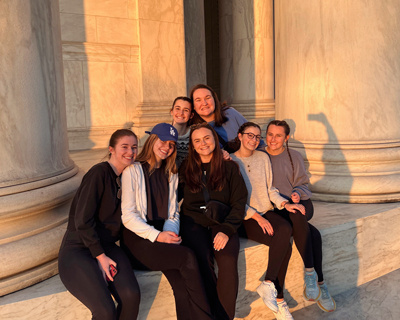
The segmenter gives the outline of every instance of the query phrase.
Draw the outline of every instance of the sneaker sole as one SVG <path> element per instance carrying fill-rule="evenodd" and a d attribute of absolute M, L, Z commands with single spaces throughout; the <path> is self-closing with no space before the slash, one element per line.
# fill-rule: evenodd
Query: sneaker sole
<path fill-rule="evenodd" d="M 325 312 L 334 312 L 336 309 L 336 303 L 334 299 L 332 298 L 331 298 L 333 302 L 334 306 L 333 310 L 329 310 L 323 307 L 320 301 L 317 301 L 317 304 L 320 309 Z"/>
<path fill-rule="evenodd" d="M 319 300 L 319 299 L 321 296 L 321 291 L 319 288 L 319 292 L 317 298 L 313 299 L 308 298 L 306 294 L 306 287 L 304 286 L 303 292 L 303 296 L 306 301 L 314 301 L 314 302 L 318 300 Z"/>

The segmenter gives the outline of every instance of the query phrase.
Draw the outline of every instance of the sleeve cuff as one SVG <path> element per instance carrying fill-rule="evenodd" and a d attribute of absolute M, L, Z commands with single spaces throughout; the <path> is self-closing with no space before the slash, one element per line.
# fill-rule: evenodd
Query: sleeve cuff
<path fill-rule="evenodd" d="M 100 244 L 96 244 L 91 246 L 90 245 L 89 249 L 93 258 L 95 258 L 105 252 L 104 251 L 104 250 Z"/>
<path fill-rule="evenodd" d="M 219 225 L 214 228 L 217 230 L 217 234 L 219 232 L 221 232 L 225 234 L 230 238 L 235 232 L 232 228 L 226 225 Z"/>

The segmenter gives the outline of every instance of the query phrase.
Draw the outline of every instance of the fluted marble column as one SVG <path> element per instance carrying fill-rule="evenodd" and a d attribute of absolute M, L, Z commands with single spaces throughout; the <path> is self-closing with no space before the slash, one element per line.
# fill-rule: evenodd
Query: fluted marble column
<path fill-rule="evenodd" d="M 274 115 L 274 55 L 273 32 L 273 0 L 222 0 L 219 5 L 220 15 L 220 38 L 221 76 L 221 98 L 226 99 L 247 118 L 258 118 L 258 122 L 262 123 Z"/>
<path fill-rule="evenodd" d="M 67 138 L 59 20 L 58 1 L 48 0 L 27 1 L 23 0 L 5 0 L 0 2 L 0 133 L 1 148 L 0 159 L 0 296 L 20 289 L 45 279 L 57 273 L 57 259 L 58 251 L 65 228 L 65 224 L 68 213 L 69 202 L 80 180 L 77 169 L 69 157 Z"/>
<path fill-rule="evenodd" d="M 311 175 L 311 186 L 315 199 L 336 202 L 354 202 L 359 203 L 400 201 L 400 43 L 397 39 L 400 26 L 400 3 L 395 0 L 381 2 L 369 1 L 343 1 L 297 0 L 287 1 L 275 0 L 276 43 L 276 118 L 289 119 L 294 129 L 292 145 L 305 154 Z"/>
<path fill-rule="evenodd" d="M 147 137 L 144 131 L 160 122 L 168 122 L 172 120 L 169 113 L 174 97 L 186 94 L 185 49 L 184 22 L 183 15 L 184 11 L 183 6 L 183 0 L 174 0 L 161 2 L 157 0 L 138 0 L 137 10 L 138 14 L 139 54 L 140 78 L 139 82 L 140 88 L 140 101 L 133 116 L 133 124 L 136 130 L 142 143 Z"/>

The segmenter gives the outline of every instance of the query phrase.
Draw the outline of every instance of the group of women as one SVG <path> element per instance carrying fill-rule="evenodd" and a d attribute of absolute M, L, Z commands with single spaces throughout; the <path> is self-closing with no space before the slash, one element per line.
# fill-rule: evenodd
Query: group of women
<path fill-rule="evenodd" d="M 323 311 L 334 311 L 336 307 L 323 279 L 321 234 L 308 222 L 314 214 L 302 155 L 288 147 L 289 127 L 285 121 L 272 121 L 267 127 L 266 144 L 261 138 L 261 128 L 256 124 L 248 121 L 236 110 L 220 103 L 216 94 L 210 87 L 200 84 L 191 89 L 190 97 L 176 97 L 171 110 L 173 124 L 159 123 L 152 130 L 137 156 L 137 137 L 132 131 L 125 129 L 118 130 L 110 137 L 108 161 L 97 164 L 87 172 L 72 202 L 67 229 L 59 254 L 59 270 L 61 279 L 68 290 L 90 309 L 93 319 L 137 319 L 140 300 L 140 290 L 132 268 L 163 271 L 174 292 L 177 319 L 234 319 L 238 289 L 238 275 L 239 235 L 269 246 L 268 264 L 264 280 L 257 289 L 264 302 L 274 313 L 277 319 L 293 319 L 283 296 L 284 282 L 292 250 L 290 239 L 292 236 L 305 264 L 305 299 L 317 302 Z M 217 275 L 214 266 L 216 261 L 218 268 Z"/>

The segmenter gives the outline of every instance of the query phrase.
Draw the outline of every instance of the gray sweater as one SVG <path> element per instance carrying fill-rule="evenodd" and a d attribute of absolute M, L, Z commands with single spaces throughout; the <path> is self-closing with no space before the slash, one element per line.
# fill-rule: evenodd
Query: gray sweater
<path fill-rule="evenodd" d="M 238 163 L 248 191 L 248 197 L 246 207 L 246 213 L 245 220 L 249 219 L 257 212 L 261 214 L 274 209 L 273 202 L 278 209 L 282 209 L 281 204 L 287 200 L 281 196 L 276 188 L 272 186 L 272 175 L 271 164 L 268 155 L 260 151 L 255 151 L 251 157 L 238 157 L 237 153 L 231 154 L 232 160 Z"/>
<path fill-rule="evenodd" d="M 301 200 L 306 200 L 310 198 L 312 194 L 308 187 L 309 179 L 305 167 L 303 157 L 297 150 L 289 149 L 293 162 L 294 172 L 286 148 L 280 155 L 269 155 L 271 161 L 273 174 L 273 186 L 277 188 L 283 197 L 290 199 L 292 193 L 297 192 L 300 196 Z"/>

